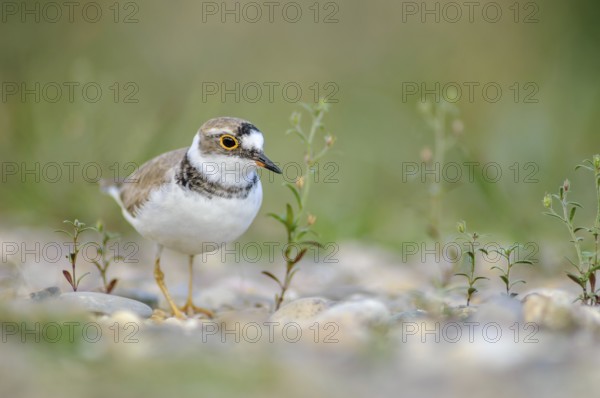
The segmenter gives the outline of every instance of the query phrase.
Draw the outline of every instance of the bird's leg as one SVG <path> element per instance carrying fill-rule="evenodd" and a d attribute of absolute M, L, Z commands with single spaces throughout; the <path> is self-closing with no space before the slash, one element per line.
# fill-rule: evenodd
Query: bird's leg
<path fill-rule="evenodd" d="M 174 302 L 169 293 L 166 286 L 164 279 L 164 274 L 160 267 L 160 258 L 162 250 L 162 247 L 159 247 L 155 262 L 154 276 L 157 283 L 168 303 L 174 316 L 180 319 L 184 319 L 187 317 L 179 309 Z"/>
<path fill-rule="evenodd" d="M 189 255 L 189 277 L 188 294 L 187 299 L 185 305 L 181 309 L 184 313 L 189 314 L 200 313 L 204 314 L 210 318 L 214 318 L 214 313 L 207 309 L 195 306 L 193 303 L 193 267 L 194 255 Z"/>

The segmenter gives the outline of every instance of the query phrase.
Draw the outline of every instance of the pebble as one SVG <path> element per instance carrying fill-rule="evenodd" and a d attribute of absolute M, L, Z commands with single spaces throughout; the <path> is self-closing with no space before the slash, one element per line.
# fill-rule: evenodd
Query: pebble
<path fill-rule="evenodd" d="M 573 304 L 573 298 L 567 292 L 559 290 L 550 290 L 547 289 L 529 294 L 523 298 L 523 311 L 524 321 L 535 323 L 553 330 L 566 330 L 574 328 L 577 322 L 576 311 L 576 306 L 580 306 L 580 304 Z"/>
<path fill-rule="evenodd" d="M 392 318 L 389 310 L 381 301 L 373 299 L 364 299 L 359 301 L 343 302 L 335 305 L 319 314 L 315 320 L 319 322 L 335 322 L 339 325 L 369 327 L 384 325 L 388 324 Z"/>
<path fill-rule="evenodd" d="M 214 286 L 202 290 L 194 296 L 194 302 L 195 304 L 201 307 L 214 309 L 219 308 L 234 308 L 238 306 L 240 298 L 233 289 L 227 286 Z"/>
<path fill-rule="evenodd" d="M 523 318 L 523 305 L 520 300 L 503 295 L 498 295 L 485 302 L 478 305 L 477 312 L 473 314 L 474 321 L 483 323 L 488 322 L 495 322 L 504 325 L 512 325 L 517 322 L 522 322 Z"/>
<path fill-rule="evenodd" d="M 141 302 L 147 305 L 152 308 L 158 308 L 159 302 L 159 296 L 153 293 L 144 290 L 132 288 L 121 288 L 117 287 L 111 294 L 122 297 L 127 298 Z"/>
<path fill-rule="evenodd" d="M 427 319 L 429 314 L 425 311 L 418 309 L 413 310 L 405 311 L 395 314 L 390 317 L 390 321 L 395 322 L 400 322 L 419 319 Z"/>
<path fill-rule="evenodd" d="M 318 315 L 314 320 L 321 330 L 322 342 L 333 342 L 340 343 L 342 347 L 354 348 L 359 347 L 363 343 L 369 342 L 376 336 L 380 335 L 380 332 L 387 331 L 391 323 L 391 314 L 385 304 L 378 300 L 372 299 L 360 299 L 362 300 L 343 302 L 335 305 Z"/>
<path fill-rule="evenodd" d="M 560 290 L 555 290 L 546 289 L 529 294 L 523 299 L 524 317 L 526 322 L 534 322 L 551 330 L 566 331 L 578 328 L 586 329 L 592 332 L 596 332 L 600 331 L 600 312 L 598 307 L 583 305 L 579 301 L 575 301 L 575 297 L 567 292 Z"/>
<path fill-rule="evenodd" d="M 180 319 L 175 317 L 171 317 L 164 320 L 164 325 L 170 325 L 178 328 L 182 330 L 186 334 L 190 334 L 201 326 L 202 322 L 196 318 Z"/>
<path fill-rule="evenodd" d="M 72 305 L 82 307 L 86 310 L 92 312 L 111 315 L 121 311 L 127 311 L 132 313 L 141 318 L 149 318 L 153 312 L 151 308 L 142 302 L 114 295 L 95 292 L 69 292 L 59 295 L 58 300 L 62 301 L 68 305 Z"/>
<path fill-rule="evenodd" d="M 317 297 L 311 297 L 309 298 L 304 298 L 293 301 L 283 306 L 270 317 L 270 322 L 278 322 L 282 324 L 293 322 L 309 321 L 315 318 L 320 313 L 324 311 L 331 306 L 331 302 L 325 298 Z"/>
<path fill-rule="evenodd" d="M 30 298 L 34 301 L 41 301 L 45 300 L 49 298 L 55 298 L 59 296 L 60 296 L 61 292 L 59 288 L 57 287 L 49 287 L 40 291 L 30 293 Z"/>
<path fill-rule="evenodd" d="M 479 307 L 475 306 L 469 306 L 461 305 L 460 307 L 454 308 L 452 312 L 453 312 L 454 316 L 461 320 L 466 320 L 473 316 L 473 315 L 477 313 Z"/>
<path fill-rule="evenodd" d="M 112 315 L 110 319 L 115 322 L 117 322 L 121 325 L 125 325 L 129 323 L 135 323 L 139 325 L 141 323 L 141 319 L 138 315 L 134 313 L 129 311 L 125 311 L 121 310 L 116 312 Z"/>

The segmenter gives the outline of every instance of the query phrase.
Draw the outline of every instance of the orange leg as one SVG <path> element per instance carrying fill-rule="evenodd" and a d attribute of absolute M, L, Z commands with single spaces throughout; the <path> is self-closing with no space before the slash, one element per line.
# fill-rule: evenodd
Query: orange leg
<path fill-rule="evenodd" d="M 197 313 L 203 314 L 210 318 L 214 318 L 214 313 L 207 309 L 195 306 L 193 303 L 193 265 L 194 255 L 189 255 L 189 275 L 188 294 L 187 299 L 185 305 L 180 309 L 184 313 L 190 315 Z"/>
<path fill-rule="evenodd" d="M 154 277 L 158 285 L 166 299 L 169 305 L 174 316 L 180 319 L 185 319 L 186 317 L 183 312 L 181 312 L 174 302 L 172 298 L 169 293 L 164 280 L 164 274 L 160 267 L 160 258 L 162 250 L 162 247 L 159 246 L 157 255 L 155 261 Z"/>

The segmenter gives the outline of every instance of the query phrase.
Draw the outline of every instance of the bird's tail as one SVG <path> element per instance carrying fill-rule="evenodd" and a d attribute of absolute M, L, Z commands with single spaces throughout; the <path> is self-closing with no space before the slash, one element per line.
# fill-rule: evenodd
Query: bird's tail
<path fill-rule="evenodd" d="M 112 180 L 102 179 L 99 182 L 100 190 L 105 193 L 109 195 L 122 207 L 122 202 L 120 196 L 120 188 L 124 181 L 120 180 L 116 181 Z"/>

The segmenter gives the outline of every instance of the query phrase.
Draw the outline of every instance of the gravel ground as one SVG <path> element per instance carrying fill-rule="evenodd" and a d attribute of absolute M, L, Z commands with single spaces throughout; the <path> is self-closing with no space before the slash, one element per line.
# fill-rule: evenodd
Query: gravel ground
<path fill-rule="evenodd" d="M 138 264 L 115 264 L 110 273 L 120 279 L 116 293 L 136 301 L 84 292 L 100 285 L 95 273 L 83 281 L 80 294 L 71 294 L 60 273 L 65 264 L 33 259 L 23 262 L 4 256 L 0 277 L 2 352 L 0 359 L 0 395 L 24 397 L 55 396 L 59 397 L 152 396 L 329 396 L 408 396 L 559 397 L 591 394 L 599 360 L 600 313 L 596 309 L 574 304 L 575 294 L 567 282 L 541 276 L 527 284 L 516 299 L 508 299 L 494 279 L 479 294 L 471 307 L 464 307 L 463 290 L 436 290 L 431 282 L 440 270 L 436 264 L 403 263 L 401 258 L 383 250 L 354 243 L 341 244 L 335 263 L 304 262 L 284 306 L 276 312 L 271 309 L 276 286 L 259 271 L 281 272 L 281 265 L 267 265 L 209 256 L 202 265 L 198 259 L 195 270 L 195 303 L 217 311 L 214 319 L 197 316 L 181 321 L 145 304 L 167 308 L 152 278 L 151 247 L 142 242 Z M 168 284 L 177 301 L 183 303 L 187 290 L 186 258 L 167 253 L 163 261 Z M 19 241 L 23 236 L 5 236 L 3 242 Z"/>

